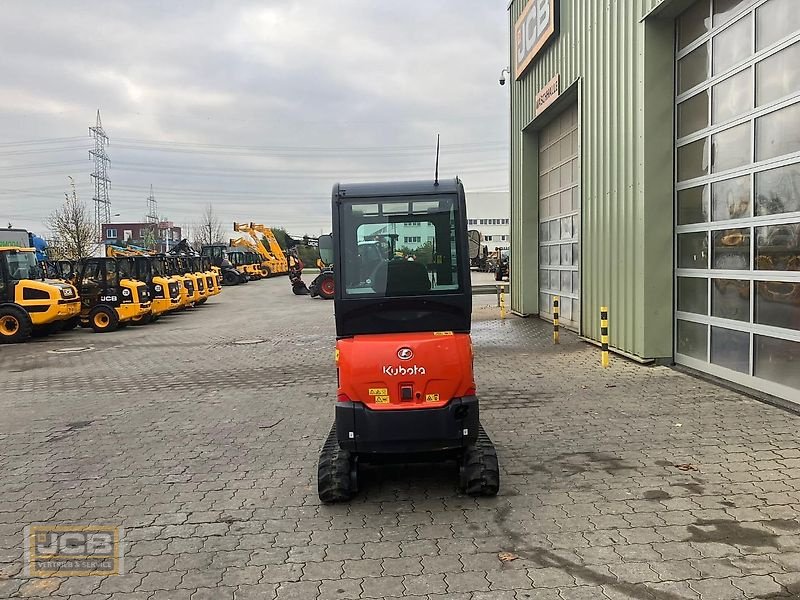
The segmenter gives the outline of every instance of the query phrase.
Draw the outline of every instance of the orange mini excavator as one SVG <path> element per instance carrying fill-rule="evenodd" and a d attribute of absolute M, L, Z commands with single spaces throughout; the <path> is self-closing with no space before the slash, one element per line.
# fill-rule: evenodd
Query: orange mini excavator
<path fill-rule="evenodd" d="M 499 468 L 494 446 L 481 425 L 473 371 L 473 355 L 470 335 L 472 300 L 467 239 L 465 196 L 462 182 L 457 180 L 338 185 L 333 189 L 333 235 L 318 238 L 323 261 L 336 265 L 334 305 L 337 336 L 336 354 L 338 389 L 334 424 L 320 454 L 318 469 L 318 494 L 323 503 L 347 501 L 357 492 L 359 461 L 388 460 L 456 460 L 459 466 L 461 489 L 469 495 L 495 495 L 499 487 Z"/>

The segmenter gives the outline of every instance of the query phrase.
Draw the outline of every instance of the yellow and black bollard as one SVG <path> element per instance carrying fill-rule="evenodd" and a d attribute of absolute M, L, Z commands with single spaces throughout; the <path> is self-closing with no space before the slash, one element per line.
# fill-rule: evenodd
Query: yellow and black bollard
<path fill-rule="evenodd" d="M 553 299 L 553 340 L 554 344 L 559 344 L 560 340 L 559 329 L 560 305 L 560 300 L 559 296 L 554 296 Z"/>
<path fill-rule="evenodd" d="M 601 364 L 603 368 L 609 368 L 609 348 L 608 341 L 609 343 L 608 320 L 608 307 L 601 307 L 600 313 L 601 319 Z"/>
<path fill-rule="evenodd" d="M 505 292 L 505 286 L 501 284 L 499 294 L 499 299 L 500 313 L 501 319 L 505 319 L 506 315 Z"/>

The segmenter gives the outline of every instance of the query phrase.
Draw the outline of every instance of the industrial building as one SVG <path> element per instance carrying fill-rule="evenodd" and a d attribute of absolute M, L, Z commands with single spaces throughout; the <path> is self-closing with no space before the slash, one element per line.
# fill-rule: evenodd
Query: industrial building
<path fill-rule="evenodd" d="M 182 228 L 169 221 L 159 222 L 123 223 L 104 223 L 101 227 L 102 244 L 126 245 L 131 244 L 156 250 L 158 252 L 167 252 L 182 239 Z"/>
<path fill-rule="evenodd" d="M 517 314 L 551 317 L 553 296 L 561 296 L 561 323 L 591 340 L 600 340 L 600 306 L 609 307 L 611 348 L 638 360 L 673 362 L 785 400 L 800 403 L 800 59 L 800 15 L 796 0 L 512 0 L 508 8 L 510 26 L 512 307 Z"/>
<path fill-rule="evenodd" d="M 499 249 L 504 250 L 510 248 L 510 235 L 511 231 L 509 195 L 508 191 L 480 191 L 472 192 L 467 190 L 466 196 L 467 202 L 468 229 L 481 231 L 482 237 L 482 243 L 490 253 Z"/>

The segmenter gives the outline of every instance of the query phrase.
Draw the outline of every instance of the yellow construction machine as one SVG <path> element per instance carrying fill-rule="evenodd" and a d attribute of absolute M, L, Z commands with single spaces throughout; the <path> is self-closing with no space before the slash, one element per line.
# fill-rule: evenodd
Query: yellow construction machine
<path fill-rule="evenodd" d="M 262 225 L 257 226 L 253 223 L 240 223 L 234 222 L 233 229 L 238 232 L 248 234 L 250 238 L 241 238 L 237 246 L 242 246 L 246 244 L 252 249 L 256 251 L 261 259 L 262 271 L 266 272 L 266 276 L 285 274 L 288 270 L 286 260 L 281 249 L 276 240 L 277 251 L 281 253 L 277 255 L 275 249 L 269 249 L 264 245 L 263 240 L 265 237 L 270 245 L 269 239 L 261 233 L 256 227 L 267 229 Z M 270 229 L 270 233 L 274 240 L 274 236 Z"/>
<path fill-rule="evenodd" d="M 162 315 L 181 307 L 180 286 L 178 279 L 169 275 L 164 255 L 153 255 L 146 249 L 132 246 L 124 247 L 113 245 L 106 245 L 106 256 L 114 258 L 129 258 L 133 267 L 133 274 L 135 279 L 148 285 L 151 299 L 151 310 L 150 315 L 132 319 L 132 324 L 141 325 L 151 321 L 156 321 Z"/>
<path fill-rule="evenodd" d="M 67 282 L 46 279 L 37 262 L 34 248 L 16 247 L 0 247 L 0 343 L 23 342 L 36 333 L 47 333 L 64 328 L 70 328 L 77 325 L 81 308 L 80 299 L 75 287 Z"/>
<path fill-rule="evenodd" d="M 229 240 L 229 247 L 237 250 L 229 251 L 229 257 L 234 265 L 245 272 L 250 278 L 256 280 L 268 277 L 273 273 L 277 263 L 273 258 L 266 260 L 251 238 L 243 237 Z M 244 256 L 239 259 L 230 258 L 230 255 L 243 252 Z"/>
<path fill-rule="evenodd" d="M 74 275 L 74 281 L 81 297 L 81 320 L 84 325 L 99 333 L 113 331 L 134 321 L 150 321 L 151 301 L 149 289 L 147 284 L 135 278 L 133 261 L 129 258 L 87 257 L 78 261 Z"/>

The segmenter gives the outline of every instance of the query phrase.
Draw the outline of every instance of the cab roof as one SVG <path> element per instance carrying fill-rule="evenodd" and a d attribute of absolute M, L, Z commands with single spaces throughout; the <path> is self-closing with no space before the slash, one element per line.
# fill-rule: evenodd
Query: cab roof
<path fill-rule="evenodd" d="M 433 180 L 392 182 L 336 184 L 333 189 L 333 199 L 339 201 L 351 198 L 388 197 L 405 196 L 436 195 L 458 193 L 462 186 L 461 181 L 457 178 L 439 180 L 438 184 Z"/>

